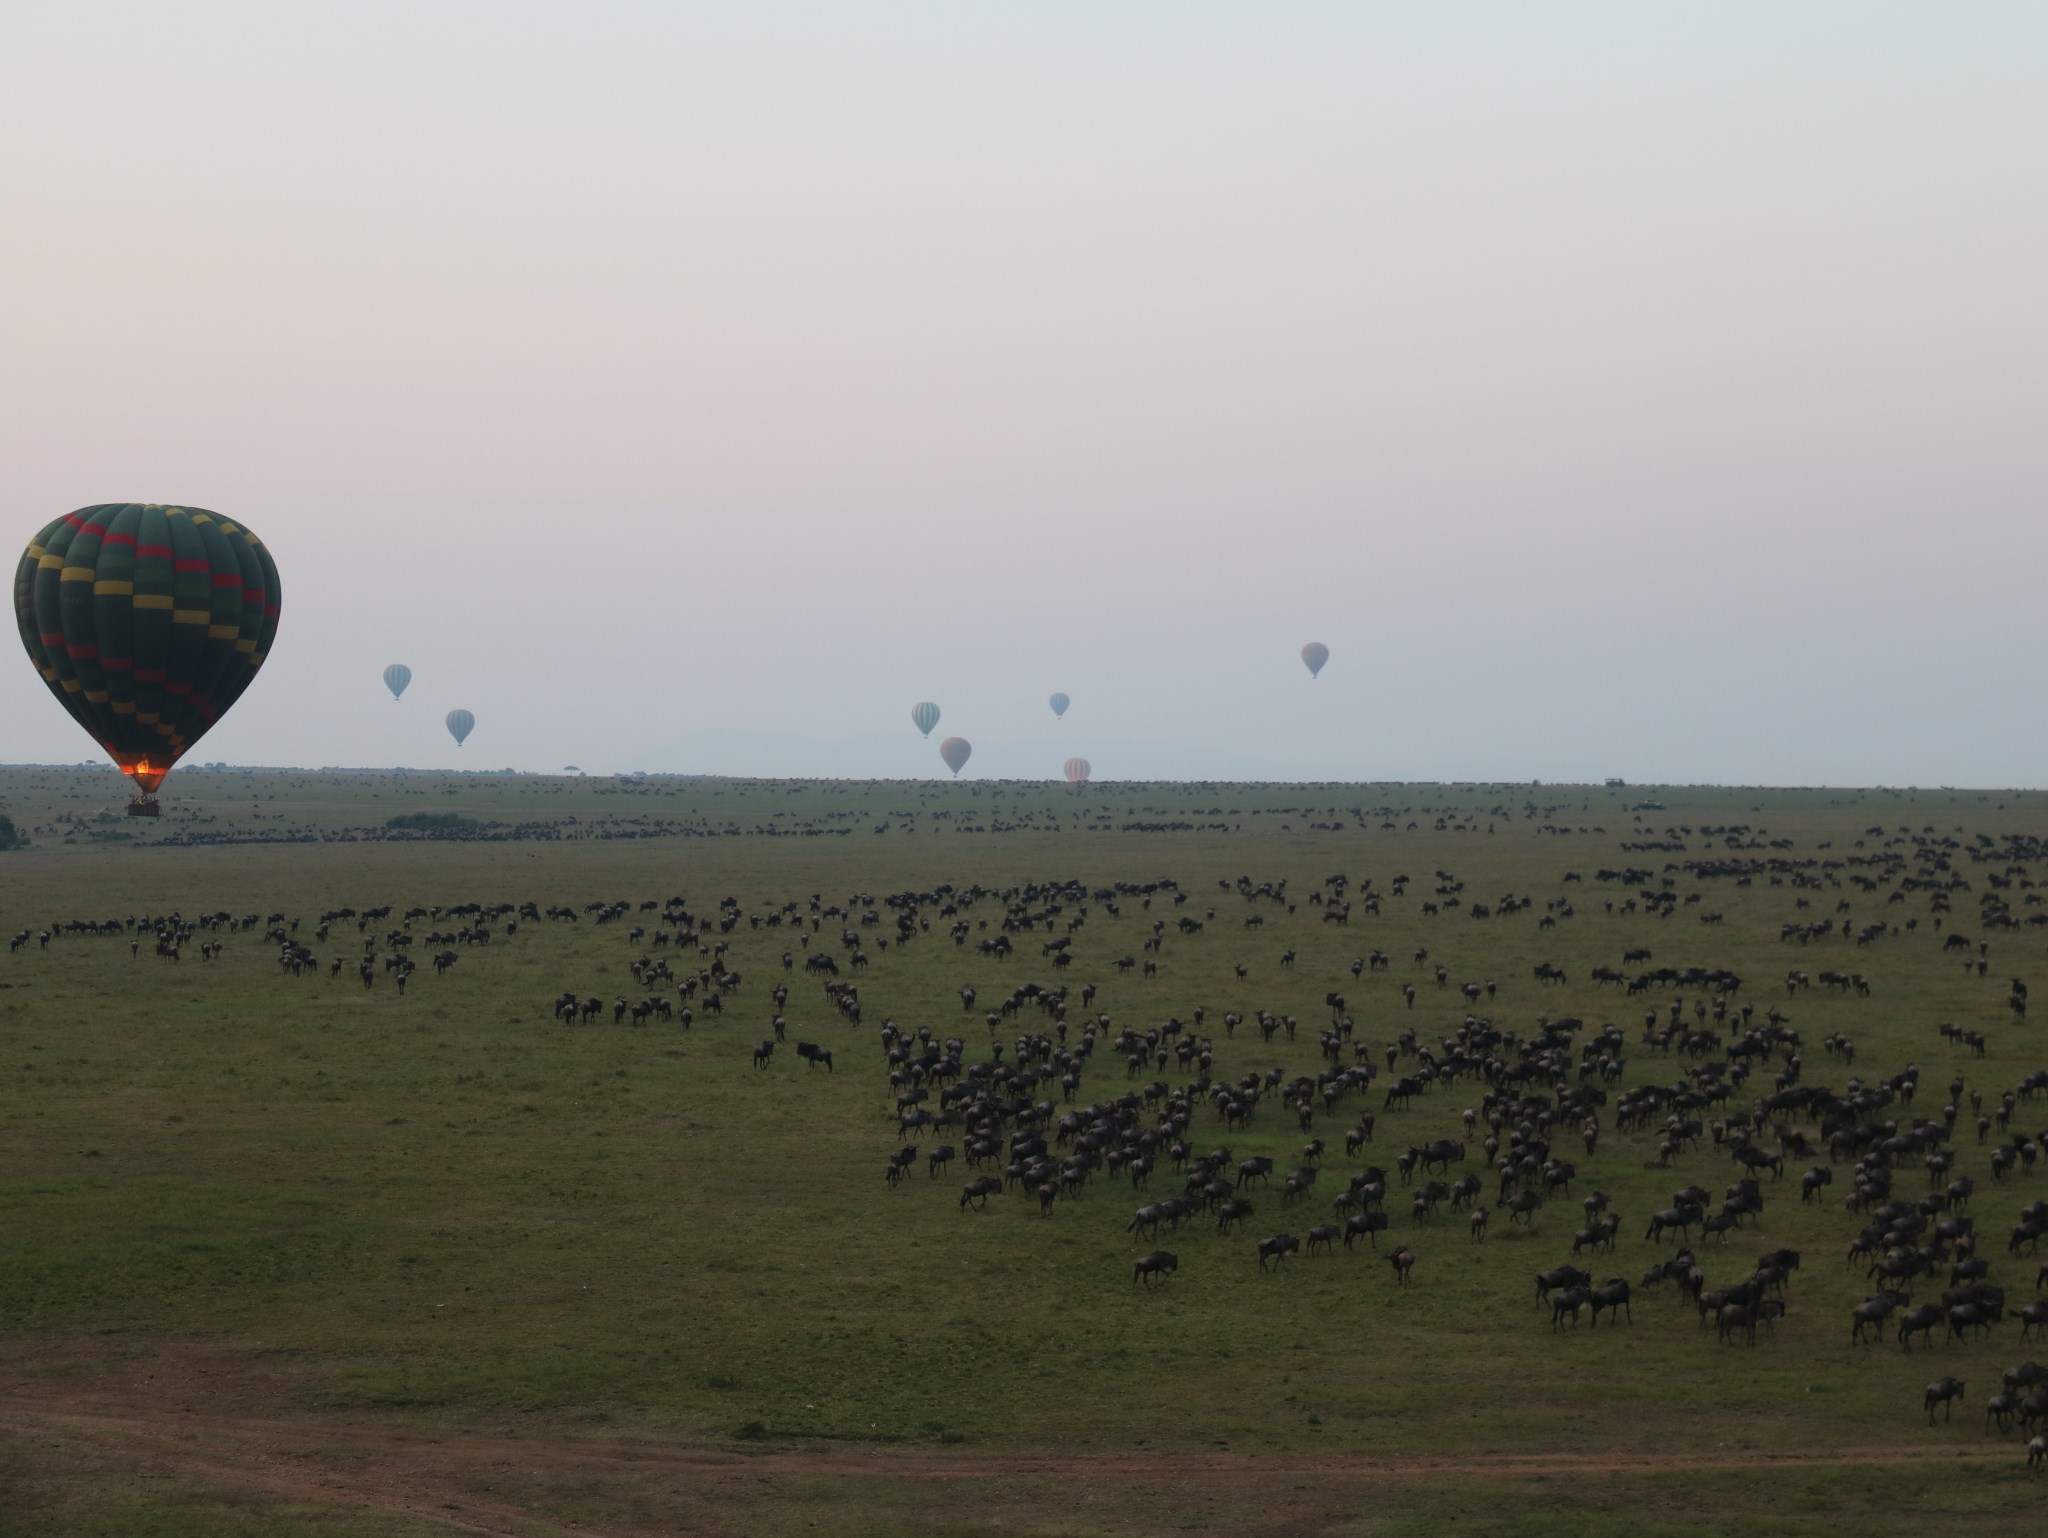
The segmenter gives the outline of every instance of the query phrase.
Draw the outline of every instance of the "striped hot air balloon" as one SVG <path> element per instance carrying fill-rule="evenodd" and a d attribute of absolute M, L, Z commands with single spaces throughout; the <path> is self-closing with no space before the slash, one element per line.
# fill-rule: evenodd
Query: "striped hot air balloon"
<path fill-rule="evenodd" d="M 1062 718 L 1071 704 L 1069 696 L 1063 692 L 1055 692 L 1050 696 L 1049 703 L 1056 718 Z"/>
<path fill-rule="evenodd" d="M 19 633 L 31 660 L 56 699 L 137 785 L 141 797 L 131 810 L 154 813 L 153 794 L 167 772 L 243 694 L 271 652 L 282 602 L 277 569 L 267 549 L 247 528 L 204 509 L 158 504 L 102 504 L 81 509 L 49 524 L 34 537 L 17 567 L 14 594 Z"/>
<path fill-rule="evenodd" d="M 926 701 L 914 705 L 911 714 L 911 718 L 923 736 L 927 737 L 938 722 L 941 714 L 940 709 L 936 704 Z"/>
<path fill-rule="evenodd" d="M 470 710 L 458 708 L 449 712 L 445 719 L 447 728 L 460 748 L 466 738 L 474 730 L 475 718 Z"/>
<path fill-rule="evenodd" d="M 944 740 L 940 747 L 940 756 L 956 777 L 971 755 L 971 746 L 965 738 L 951 737 Z"/>
<path fill-rule="evenodd" d="M 400 698 L 412 679 L 412 671 L 407 665 L 395 663 L 386 667 L 383 673 L 383 680 L 395 699 Z"/>
<path fill-rule="evenodd" d="M 1092 772 L 1092 767 L 1087 759 L 1076 756 L 1067 760 L 1063 767 L 1063 775 L 1068 783 L 1078 788 L 1087 782 Z"/>
<path fill-rule="evenodd" d="M 1301 648 L 1301 657 L 1311 673 L 1312 679 L 1317 677 L 1330 656 L 1329 648 L 1321 642 L 1311 641 Z"/>

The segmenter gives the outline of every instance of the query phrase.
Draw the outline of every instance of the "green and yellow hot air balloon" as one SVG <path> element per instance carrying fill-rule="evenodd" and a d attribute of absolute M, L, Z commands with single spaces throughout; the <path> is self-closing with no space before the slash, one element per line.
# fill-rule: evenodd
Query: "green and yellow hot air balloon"
<path fill-rule="evenodd" d="M 30 543 L 17 569 L 14 596 L 20 635 L 32 662 L 61 705 L 92 735 L 141 792 L 131 812 L 155 813 L 153 794 L 167 772 L 242 695 L 272 649 L 280 610 L 280 583 L 270 552 L 247 528 L 203 509 L 155 504 L 103 504 L 80 509 L 47 525 Z"/>

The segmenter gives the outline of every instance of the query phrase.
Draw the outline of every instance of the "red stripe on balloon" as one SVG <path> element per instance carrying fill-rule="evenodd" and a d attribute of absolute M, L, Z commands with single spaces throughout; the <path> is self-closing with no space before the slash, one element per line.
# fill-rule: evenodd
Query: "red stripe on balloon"
<path fill-rule="evenodd" d="M 160 559 L 169 559 L 173 553 L 172 547 L 165 545 L 144 545 L 138 544 L 136 548 L 137 558 Z"/>
<path fill-rule="evenodd" d="M 204 559 L 186 559 L 174 561 L 173 571 L 180 574 L 197 572 L 202 573 L 211 572 L 210 562 Z"/>

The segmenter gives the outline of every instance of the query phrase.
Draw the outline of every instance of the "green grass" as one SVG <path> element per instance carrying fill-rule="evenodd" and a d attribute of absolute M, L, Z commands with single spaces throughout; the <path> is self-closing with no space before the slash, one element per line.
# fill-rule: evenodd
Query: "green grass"
<path fill-rule="evenodd" d="M 962 1215 L 958 1175 L 884 1189 L 880 1160 L 897 1143 L 876 1033 L 884 1017 L 962 1035 L 980 1060 L 990 1033 L 956 996 L 1054 979 L 1031 936 L 1002 964 L 953 946 L 936 911 L 928 934 L 872 955 L 857 1037 L 795 973 L 789 1036 L 831 1043 L 838 1071 L 807 1071 L 787 1047 L 759 1074 L 748 1063 L 794 930 L 740 925 L 728 939 L 745 987 L 693 1030 L 555 1024 L 556 993 L 636 996 L 625 926 L 529 924 L 410 986 L 280 975 L 260 928 L 169 966 L 120 938 L 68 936 L 0 960 L 0 1380 L 33 1395 L 72 1381 L 132 1395 L 151 1367 L 197 1351 L 278 1425 L 359 1424 L 840 1454 L 1489 1457 L 1550 1453 L 1983 1447 L 1981 1401 L 2026 1354 L 2016 1329 L 1931 1353 L 1849 1346 L 1847 1312 L 1868 1286 L 1844 1265 L 1846 1165 L 1826 1203 L 1802 1208 L 1791 1180 L 1770 1190 L 1763 1224 L 1702 1253 L 1712 1281 L 1737 1280 L 1766 1248 L 1806 1252 L 1775 1341 L 1724 1350 L 1668 1292 L 1637 1297 L 1634 1326 L 1553 1335 L 1528 1278 L 1567 1257 L 1576 1200 L 1474 1247 L 1457 1216 L 1418 1229 L 1392 1199 L 1393 1235 L 1422 1256 L 1409 1289 L 1368 1251 L 1257 1271 L 1251 1239 L 1324 1221 L 1329 1194 L 1289 1211 L 1274 1187 L 1246 1236 L 1183 1229 L 1179 1276 L 1151 1292 L 1131 1287 L 1130 1190 L 1104 1179 L 1045 1218 L 1017 1194 Z M 2048 833 L 2048 797 L 2016 794 L 1661 789 L 1664 812 L 1630 813 L 1643 790 L 1413 786 L 1005 786 L 176 774 L 158 823 L 99 824 L 114 778 L 75 771 L 4 771 L 0 804 L 32 844 L 0 856 L 0 930 L 141 913 L 286 913 L 323 959 L 361 954 L 353 921 L 310 939 L 329 907 L 687 897 L 697 913 L 955 885 L 1176 880 L 1190 902 L 1091 904 L 1071 975 L 1121 1027 L 1206 1008 L 1219 1081 L 1271 1067 L 1313 1073 L 1324 992 L 1344 991 L 1362 1039 L 1441 1038 L 1465 1016 L 1456 983 L 1495 980 L 1489 1016 L 1522 1031 L 1543 1014 L 1621 1024 L 1632 1042 L 1625 1085 L 1675 1080 L 1684 1064 L 1633 1047 L 1644 1006 L 1586 977 L 1641 944 L 1663 965 L 1730 966 L 1757 1007 L 1791 1012 L 1811 1082 L 1844 1083 L 1821 1038 L 1852 1034 L 1865 1081 L 1920 1064 L 1919 1115 L 1938 1115 L 1953 1073 L 1994 1100 L 2048 1057 L 2004 1006 L 2010 977 L 2048 978 L 2038 926 L 1997 932 L 1984 979 L 1942 951 L 1926 891 L 1854 885 L 1866 865 L 1812 865 L 1819 890 L 1694 875 L 1688 859 L 1868 860 L 1903 828 L 1943 837 Z M 1790 1532 L 1851 1521 L 1875 1533 L 1913 1492 L 1990 1531 L 2029 1487 L 2012 1437 L 2007 1463 L 1684 1472 L 1684 1494 L 1639 1473 L 1405 1482 L 1368 1500 L 1357 1482 L 1220 1481 L 1212 1506 L 1162 1477 L 1154 1504 L 1082 1481 L 1047 1501 L 996 1479 L 963 1511 L 943 1482 L 836 1479 L 828 1529 L 795 1472 L 753 1494 L 614 1479 L 594 1493 L 549 1483 L 497 1497 L 546 1519 L 768 1531 L 1257 1531 L 1270 1497 L 1308 1532 L 1559 1531 Z M 179 1516 L 187 1497 L 75 1472 L 93 1457 L 24 1441 L 20 1416 L 0 1467 L 39 1504 L 38 1531 L 236 1532 L 240 1516 Z M 1642 1222 L 1682 1184 L 1726 1185 L 1738 1172 L 1708 1145 L 1665 1171 L 1612 1121 L 1578 1189 L 1605 1188 L 1629 1220 L 1606 1274 L 1635 1277 L 1670 1248 L 1642 1242 Z M 2002 1234 L 2042 1176 L 1992 1188 L 1965 1109 L 1957 1140 L 1998 1282 L 2029 1298 L 2036 1262 L 2006 1260 Z M 1382 1112 L 1370 1163 L 1447 1134 L 1483 1088 L 1467 1083 Z M 1336 871 L 1409 890 L 1346 927 L 1320 923 L 1308 894 Z M 1304 1135 L 1272 1104 L 1240 1135 L 1203 1113 L 1194 1138 L 1291 1161 Z M 273 1532 L 406 1531 L 416 1513 L 315 1514 L 300 1502 L 250 1518 Z M 1632 864 L 1702 899 L 1665 919 L 1605 910 L 1638 890 L 1594 873 Z M 2009 868 L 1951 850 L 1953 929 L 1980 938 L 1978 901 Z M 1782 943 L 1783 922 L 1829 916 L 1893 925 L 1874 945 Z M 1469 903 L 1523 893 L 1535 907 L 1506 918 L 1422 912 L 1444 869 Z M 387 822 L 449 815 L 544 838 L 382 837 Z M 1224 1010 L 1293 1012 L 1298 1040 L 1222 1039 Z M 1945 1371 L 1972 1385 L 1953 1427 L 1925 1428 L 1919 1388 Z M 1867 972 L 1871 997 L 1778 987 L 1789 965 Z M 1700 827 L 1749 823 L 1791 847 L 1731 851 Z M 1217 888 L 1240 876 L 1288 883 L 1296 913 Z M 1166 918 L 1157 979 L 1112 969 Z M 1350 1106 L 1318 1124 L 1339 1189 Z M 1082 1099 L 1124 1092 L 1122 1069 L 1098 1054 Z M 1944 1020 L 1988 1033 L 1983 1060 L 1940 1040 Z M 1394 965 L 1354 983 L 1347 964 L 1378 947 Z M 1672 827 L 1686 853 L 1622 850 Z M 1004 903 L 987 895 L 965 915 L 995 933 Z M 2048 1125 L 2048 1101 L 2022 1101 L 2016 1130 Z M 1419 945 L 1450 968 L 1451 989 L 1410 958 Z M 233 1501 L 185 1468 L 190 1501 Z M 1171 919 L 1215 909 L 1200 935 L 1180 937 Z M 1548 959 L 1572 981 L 1545 989 L 1529 970 Z M 1576 914 L 1540 929 L 1546 903 L 1565 897 Z"/>

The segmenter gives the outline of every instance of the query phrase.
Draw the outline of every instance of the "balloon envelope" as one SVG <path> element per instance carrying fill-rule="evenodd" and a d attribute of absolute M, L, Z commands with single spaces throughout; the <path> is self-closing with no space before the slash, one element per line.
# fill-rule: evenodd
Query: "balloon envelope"
<path fill-rule="evenodd" d="M 85 507 L 47 525 L 31 541 L 17 568 L 14 596 L 19 633 L 32 662 L 56 699 L 148 796 L 170 768 L 236 702 L 260 669 L 274 643 L 281 603 L 278 573 L 269 552 L 248 529 L 204 509 L 156 504 L 106 504 Z"/>
<path fill-rule="evenodd" d="M 456 709 L 449 712 L 446 718 L 446 725 L 459 748 L 474 728 L 475 720 L 473 713 L 465 709 Z"/>
<path fill-rule="evenodd" d="M 922 734 L 927 737 L 940 719 L 940 709 L 936 704 L 929 702 L 921 702 L 913 706 L 911 718 Z"/>
<path fill-rule="evenodd" d="M 1301 657 L 1311 673 L 1312 678 L 1318 676 L 1323 666 L 1327 663 L 1330 654 L 1328 646 L 1312 640 L 1301 648 Z"/>
<path fill-rule="evenodd" d="M 950 737 L 942 742 L 939 752 L 942 759 L 956 776 L 969 759 L 972 749 L 967 740 L 957 737 Z"/>
<path fill-rule="evenodd" d="M 1050 696 L 1049 703 L 1056 717 L 1063 717 L 1071 702 L 1069 696 L 1063 692 L 1056 692 Z"/>
<path fill-rule="evenodd" d="M 1092 767 L 1087 759 L 1079 757 L 1068 759 L 1063 767 L 1064 778 L 1070 783 L 1078 786 L 1086 782 L 1090 776 Z"/>
<path fill-rule="evenodd" d="M 395 699 L 400 698 L 412 679 L 412 670 L 404 664 L 393 664 L 384 669 L 383 680 Z"/>

